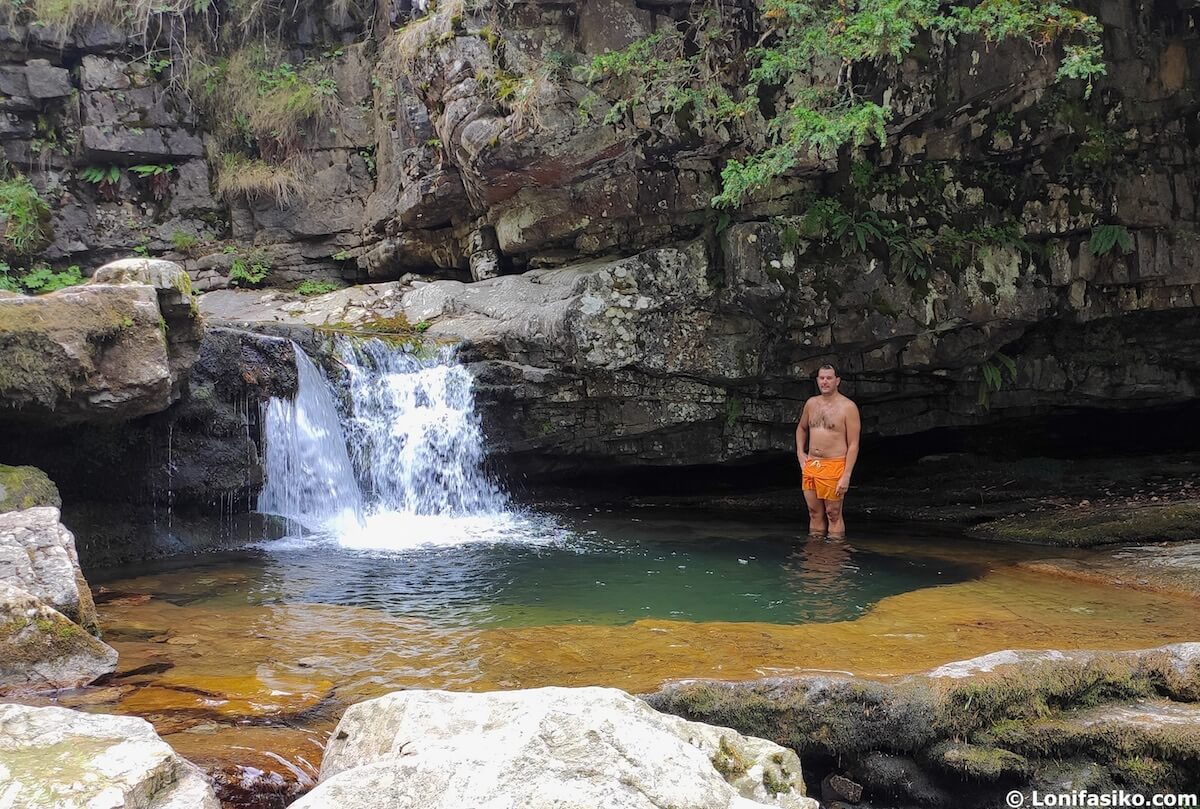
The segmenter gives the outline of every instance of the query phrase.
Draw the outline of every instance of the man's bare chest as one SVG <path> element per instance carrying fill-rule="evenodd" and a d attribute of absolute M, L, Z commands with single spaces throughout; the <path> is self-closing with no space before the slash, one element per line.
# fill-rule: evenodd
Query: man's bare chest
<path fill-rule="evenodd" d="M 837 405 L 816 404 L 813 409 L 811 420 L 811 426 L 818 429 L 837 430 L 844 430 L 845 417 L 843 408 Z"/>

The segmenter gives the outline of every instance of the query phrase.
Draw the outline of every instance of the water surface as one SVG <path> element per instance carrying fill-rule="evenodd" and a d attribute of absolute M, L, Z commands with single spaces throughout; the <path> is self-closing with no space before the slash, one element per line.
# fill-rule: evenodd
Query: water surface
<path fill-rule="evenodd" d="M 499 526 L 463 520 L 398 520 L 402 535 L 372 534 L 399 551 L 345 547 L 333 536 L 292 537 L 222 554 L 112 571 L 90 571 L 106 638 L 120 653 L 119 672 L 109 683 L 63 696 L 62 704 L 147 717 L 177 749 L 211 769 L 241 778 L 251 771 L 307 778 L 315 774 L 323 739 L 347 705 L 399 688 L 497 689 L 559 685 L 609 685 L 640 693 L 679 677 L 750 678 L 825 669 L 876 677 L 911 672 L 1005 648 L 1139 648 L 1186 640 L 1196 605 L 1190 600 L 1064 580 L 1019 569 L 1018 561 L 1064 555 L 1060 549 L 992 546 L 941 537 L 864 531 L 848 541 L 809 539 L 791 525 L 660 514 L 574 510 L 550 515 L 516 514 Z"/>

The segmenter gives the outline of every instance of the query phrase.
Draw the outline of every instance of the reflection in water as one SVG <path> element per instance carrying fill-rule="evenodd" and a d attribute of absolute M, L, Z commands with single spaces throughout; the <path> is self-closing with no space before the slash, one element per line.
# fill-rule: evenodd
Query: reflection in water
<path fill-rule="evenodd" d="M 733 523 L 619 520 L 606 515 L 574 515 L 559 518 L 558 541 L 470 544 L 453 547 L 416 547 L 406 553 L 358 551 L 313 538 L 297 543 L 265 543 L 261 548 L 194 561 L 192 567 L 111 581 L 93 579 L 121 589 L 147 592 L 177 605 L 322 604 L 365 608 L 446 628 L 580 624 L 622 624 L 648 618 L 689 621 L 746 621 L 788 624 L 853 619 L 883 598 L 923 587 L 979 576 L 981 566 L 909 553 L 899 556 L 855 548 L 835 539 L 798 541 L 791 534 Z"/>
<path fill-rule="evenodd" d="M 807 594 L 820 594 L 824 598 L 814 599 L 813 620 L 830 621 L 836 620 L 848 601 L 855 579 L 861 575 L 861 568 L 851 563 L 853 549 L 845 538 L 805 537 L 786 563 L 786 569 L 790 576 L 790 584 Z"/>

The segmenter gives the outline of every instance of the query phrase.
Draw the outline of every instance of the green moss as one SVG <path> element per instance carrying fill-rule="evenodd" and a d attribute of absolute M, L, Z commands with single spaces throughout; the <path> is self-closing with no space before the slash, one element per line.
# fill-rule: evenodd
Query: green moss
<path fill-rule="evenodd" d="M 1200 502 L 1185 502 L 1165 505 L 1101 508 L 1075 513 L 1055 510 L 998 520 L 971 529 L 971 534 L 979 539 L 1077 547 L 1087 547 L 1108 544 L 1162 541 L 1194 540 L 1200 537 Z"/>
<path fill-rule="evenodd" d="M 778 774 L 774 769 L 768 768 L 764 770 L 763 779 L 763 785 L 770 795 L 774 796 L 790 792 L 793 788 L 787 777 L 788 775 L 787 771 L 780 764 L 780 770 Z"/>
<path fill-rule="evenodd" d="M 648 699 L 656 709 L 697 721 L 732 728 L 743 734 L 769 740 L 797 751 L 800 755 L 845 756 L 877 749 L 883 738 L 890 749 L 914 752 L 938 739 L 940 722 L 936 696 L 924 683 L 912 682 L 894 684 L 832 681 L 818 684 L 799 682 L 776 686 L 755 684 L 733 687 L 715 683 L 694 683 L 678 686 Z"/>
<path fill-rule="evenodd" d="M 749 763 L 725 736 L 720 738 L 717 752 L 712 756 L 711 761 L 715 769 L 727 780 L 733 780 L 745 774 L 749 768 Z"/>
<path fill-rule="evenodd" d="M 177 272 L 172 282 L 172 286 L 183 296 L 190 296 L 194 293 L 190 275 L 186 272 Z"/>
<path fill-rule="evenodd" d="M 1001 748 L 946 741 L 934 746 L 928 753 L 928 758 L 935 766 L 973 781 L 992 782 L 1014 776 L 1027 776 L 1031 770 L 1029 762 L 1025 757 Z"/>
<path fill-rule="evenodd" d="M 81 335 L 90 346 L 101 347 L 121 334 L 129 317 L 136 319 L 137 313 L 129 299 L 98 295 L 79 306 L 79 300 L 49 295 L 44 298 L 15 301 L 0 307 L 0 393 L 10 402 L 17 405 L 35 403 L 48 407 L 71 394 L 79 380 L 74 375 L 87 373 L 88 359 L 70 356 L 56 338 L 59 333 Z"/>
<path fill-rule="evenodd" d="M 1149 790 L 1156 786 L 1173 780 L 1176 776 L 1173 768 L 1163 762 L 1144 756 L 1139 755 L 1119 758 L 1112 765 L 1115 773 L 1127 787 L 1139 788 Z"/>
<path fill-rule="evenodd" d="M 944 696 L 945 725 L 952 735 L 963 736 L 994 723 L 1009 719 L 1032 720 L 1051 716 L 1062 711 L 1092 707 L 1111 702 L 1146 698 L 1159 693 L 1157 686 L 1165 677 L 1159 666 L 1171 667 L 1166 659 L 1148 663 L 1132 656 L 1100 655 L 1084 663 L 1076 661 L 1047 661 L 1019 666 L 1003 674 L 976 677 L 964 683 L 951 686 Z"/>
<path fill-rule="evenodd" d="M 33 619 L 33 626 L 40 632 L 61 641 L 75 639 L 85 634 L 83 629 L 68 621 L 59 620 L 43 617 Z"/>
<path fill-rule="evenodd" d="M 41 470 L 31 466 L 12 466 L 0 465 L 0 512 L 20 510 L 41 506 L 61 507 L 61 499 L 55 484 Z"/>
<path fill-rule="evenodd" d="M 49 611 L 30 618 L 22 615 L 7 621 L 0 621 L 0 652 L 5 662 L 6 668 L 18 670 L 41 662 L 58 660 L 80 654 L 97 642 L 80 627 L 59 614 Z"/>

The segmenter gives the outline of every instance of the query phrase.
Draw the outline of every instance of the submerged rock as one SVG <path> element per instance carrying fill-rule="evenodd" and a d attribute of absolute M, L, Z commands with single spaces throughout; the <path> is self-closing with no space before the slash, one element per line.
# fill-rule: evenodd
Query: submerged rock
<path fill-rule="evenodd" d="M 1057 510 L 1036 514 L 1007 517 L 972 528 L 969 533 L 976 538 L 1008 542 L 1021 542 L 1079 547 L 1165 540 L 1179 541 L 1200 539 L 1200 502 L 1189 501 L 1157 505 L 1121 506 L 1097 508 L 1074 514 Z"/>
<path fill-rule="evenodd" d="M 816 809 L 817 802 L 804 796 L 799 760 L 791 750 L 729 730 L 662 715 L 622 691 L 597 688 L 548 688 L 475 694 L 430 691 L 399 692 L 352 706 L 344 715 L 327 748 L 318 787 L 294 805 L 298 809 L 346 807 L 422 807 L 426 809 L 490 805 L 520 806 L 524 809 L 648 809 L 685 806 L 691 809 L 747 809 L 770 806 Z"/>
<path fill-rule="evenodd" d="M 174 752 L 144 719 L 88 714 L 55 707 L 36 708 L 19 705 L 0 705 L 0 782 L 5 788 L 0 794 L 6 805 L 31 809 L 67 809 L 101 807 L 105 809 L 219 809 L 218 800 L 201 772 Z"/>

